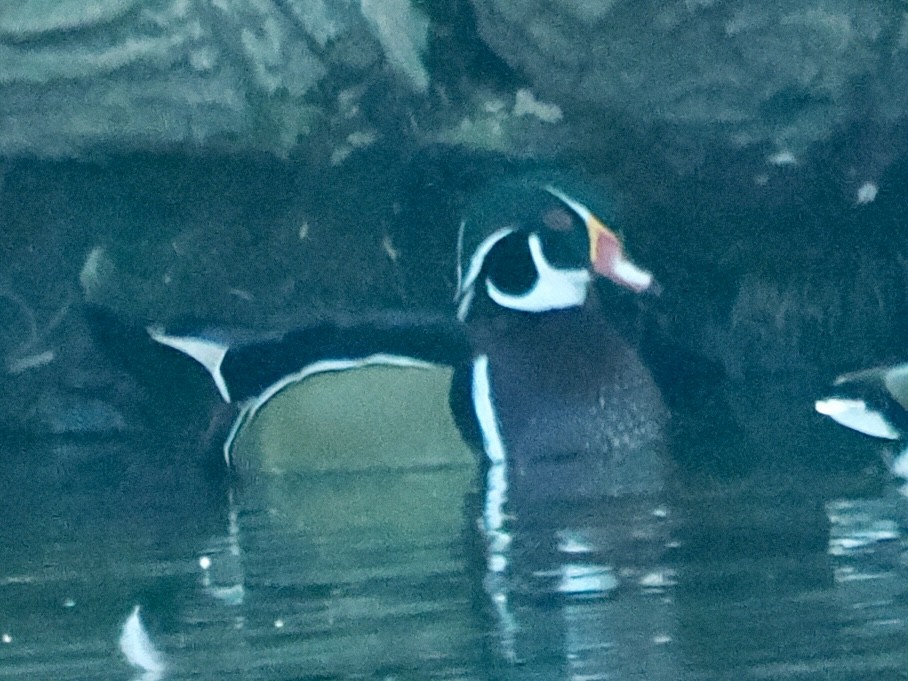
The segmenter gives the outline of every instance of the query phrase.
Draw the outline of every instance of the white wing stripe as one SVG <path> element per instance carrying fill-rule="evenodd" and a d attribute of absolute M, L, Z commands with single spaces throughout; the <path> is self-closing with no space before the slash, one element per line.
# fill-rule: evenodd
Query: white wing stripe
<path fill-rule="evenodd" d="M 205 368 L 212 377 L 219 392 L 226 403 L 230 403 L 231 399 L 225 380 L 221 372 L 222 363 L 229 349 L 226 345 L 207 339 L 192 337 L 171 336 L 155 328 L 149 328 L 148 333 L 153 340 L 163 345 L 174 348 L 195 360 Z"/>

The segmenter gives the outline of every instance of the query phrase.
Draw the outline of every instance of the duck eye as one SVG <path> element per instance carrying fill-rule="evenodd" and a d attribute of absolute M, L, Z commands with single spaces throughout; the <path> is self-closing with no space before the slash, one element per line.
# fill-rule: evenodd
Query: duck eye
<path fill-rule="evenodd" d="M 585 264 L 584 260 L 586 241 L 575 243 L 577 240 L 575 236 L 578 232 L 567 234 L 563 232 L 545 231 L 538 233 L 541 242 L 543 254 L 548 263 L 552 266 L 565 269 L 584 268 Z"/>
<path fill-rule="evenodd" d="M 567 232 L 574 228 L 574 216 L 564 209 L 559 207 L 553 208 L 545 212 L 542 217 L 543 222 L 549 229 L 560 232 Z"/>

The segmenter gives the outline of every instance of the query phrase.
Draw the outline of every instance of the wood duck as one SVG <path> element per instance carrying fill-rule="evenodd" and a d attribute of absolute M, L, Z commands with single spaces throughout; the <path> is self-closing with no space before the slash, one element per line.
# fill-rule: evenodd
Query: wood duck
<path fill-rule="evenodd" d="M 633 348 L 609 322 L 608 302 L 613 290 L 601 294 L 593 284 L 594 274 L 607 280 L 611 288 L 640 293 L 655 288 L 653 275 L 631 263 L 617 235 L 597 216 L 588 197 L 548 176 L 531 175 L 495 186 L 479 197 L 462 223 L 458 243 L 458 318 L 467 324 L 475 358 L 472 366 L 471 395 L 485 450 L 493 465 L 500 464 L 509 489 L 508 498 L 518 505 L 553 497 L 570 499 L 652 490 L 661 484 L 662 462 L 656 454 L 667 416 L 658 387 Z"/>
<path fill-rule="evenodd" d="M 908 363 L 864 370 L 841 375 L 834 382 L 829 396 L 815 402 L 816 411 L 843 426 L 868 436 L 889 441 L 904 441 L 908 435 Z M 890 470 L 899 477 L 908 480 L 908 449 L 889 459 Z"/>
<path fill-rule="evenodd" d="M 580 189 L 550 176 L 529 175 L 494 186 L 479 196 L 461 224 L 458 241 L 457 316 L 467 327 L 475 358 L 455 383 L 467 384 L 486 459 L 481 527 L 486 541 L 486 572 L 483 584 L 492 608 L 499 653 L 510 662 L 534 653 L 524 650 L 519 632 L 526 627 L 525 616 L 514 605 L 514 593 L 594 596 L 610 592 L 617 584 L 607 538 L 590 536 L 584 529 L 583 503 L 620 495 L 658 492 L 665 470 L 661 448 L 667 413 L 655 381 L 634 350 L 610 321 L 610 305 L 622 290 L 638 294 L 655 288 L 653 276 L 629 260 L 617 235 L 601 219 L 609 216 Z M 594 284 L 594 275 L 607 281 L 602 293 Z"/>
<path fill-rule="evenodd" d="M 901 440 L 908 434 L 908 363 L 894 366 L 863 370 L 841 375 L 834 381 L 830 396 L 815 401 L 816 412 L 829 417 L 839 424 L 866 435 L 887 440 Z"/>
<path fill-rule="evenodd" d="M 451 394 L 447 420 L 454 419 L 466 442 L 485 451 L 493 465 L 507 459 L 506 473 L 512 502 L 531 506 L 548 497 L 577 498 L 652 490 L 661 480 L 661 464 L 651 445 L 661 438 L 666 412 L 655 383 L 631 346 L 609 323 L 607 300 L 593 285 L 594 274 L 606 279 L 612 288 L 638 293 L 654 289 L 653 275 L 630 262 L 617 235 L 596 215 L 587 193 L 547 173 L 498 183 L 476 197 L 460 227 L 457 245 L 457 316 L 399 312 L 339 315 L 304 329 L 269 336 L 149 327 L 144 340 L 153 347 L 140 371 L 150 384 L 169 364 L 167 354 L 192 357 L 183 373 L 194 380 L 200 364 L 211 378 L 209 392 L 229 405 L 232 422 L 224 439 L 223 452 L 229 462 L 239 434 L 276 397 L 325 374 L 354 383 L 353 375 L 368 376 L 370 382 L 410 380 L 436 370 L 432 385 Z M 93 318 L 106 346 L 118 346 L 135 371 L 137 339 L 121 333 L 112 316 L 93 309 Z M 389 416 L 378 411 L 382 405 L 405 421 L 407 413 L 422 414 L 428 398 L 395 390 L 396 401 L 380 400 L 373 417 L 383 423 Z M 358 417 L 355 422 L 387 439 L 412 438 L 413 447 L 397 446 L 398 452 L 413 451 L 425 442 L 422 425 L 380 429 Z M 316 430 L 318 438 L 344 441 L 351 424 L 320 409 L 321 419 L 334 421 L 336 431 Z M 296 416 L 309 429 L 318 424 L 304 416 L 315 408 L 313 395 L 307 395 Z M 197 388 L 178 391 L 197 396 Z M 298 436 L 307 439 L 302 425 Z"/>
<path fill-rule="evenodd" d="M 368 517 L 386 535 L 425 517 L 436 532 L 461 512 L 461 500 L 472 491 L 479 452 L 483 492 L 480 524 L 485 543 L 485 588 L 494 612 L 501 651 L 509 659 L 520 657 L 514 640 L 521 625 L 509 602 L 516 582 L 542 575 L 544 592 L 595 594 L 614 589 L 615 579 L 606 547 L 577 529 L 572 505 L 627 494 L 645 494 L 660 490 L 665 472 L 661 448 L 668 413 L 655 382 L 633 348 L 609 320 L 619 298 L 655 289 L 653 275 L 631 262 L 615 232 L 606 224 L 610 213 L 594 204 L 592 194 L 553 175 L 527 175 L 495 185 L 476 197 L 458 230 L 456 312 L 436 318 L 398 313 L 331 319 L 323 325 L 265 338 L 231 340 L 217 335 L 151 327 L 144 338 L 161 352 L 190 357 L 210 375 L 213 393 L 234 408 L 223 451 L 233 467 L 251 466 L 268 473 L 342 473 L 376 473 L 343 478 L 357 487 L 348 500 L 334 483 L 321 507 L 337 507 L 351 524 Z M 280 438 L 247 436 L 270 419 Z"/>

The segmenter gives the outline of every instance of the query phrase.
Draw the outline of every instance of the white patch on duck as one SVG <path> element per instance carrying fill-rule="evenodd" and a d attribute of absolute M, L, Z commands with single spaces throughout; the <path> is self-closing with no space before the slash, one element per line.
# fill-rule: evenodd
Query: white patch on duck
<path fill-rule="evenodd" d="M 166 667 L 162 654 L 153 644 L 140 618 L 140 607 L 136 605 L 122 627 L 119 643 L 119 647 L 129 664 L 145 672 L 141 678 L 145 681 L 153 681 L 161 677 Z"/>
<path fill-rule="evenodd" d="M 226 383 L 221 371 L 223 361 L 229 349 L 228 345 L 208 339 L 188 336 L 184 337 L 168 335 L 162 329 L 155 327 L 150 327 L 147 331 L 153 340 L 163 345 L 174 348 L 195 360 L 205 368 L 211 376 L 220 394 L 226 403 L 231 403 L 231 398 Z"/>
<path fill-rule="evenodd" d="M 537 280 L 529 291 L 518 296 L 506 293 L 497 288 L 491 280 L 486 280 L 486 286 L 489 297 L 502 307 L 527 312 L 541 312 L 582 306 L 586 299 L 591 276 L 587 269 L 562 269 L 552 266 L 545 257 L 538 234 L 529 234 L 528 243 L 531 255 L 537 274 Z"/>
<path fill-rule="evenodd" d="M 484 450 L 490 463 L 486 476 L 486 490 L 482 518 L 482 527 L 487 543 L 487 574 L 484 585 L 497 618 L 497 630 L 502 653 L 506 660 L 516 661 L 515 638 L 519 628 L 510 607 L 508 579 L 506 573 L 509 564 L 508 553 L 512 538 L 506 529 L 507 473 L 506 452 L 492 398 L 487 354 L 474 358 L 472 378 L 472 401 L 482 436 Z"/>
<path fill-rule="evenodd" d="M 487 475 L 483 515 L 483 524 L 485 533 L 489 542 L 489 554 L 488 558 L 490 571 L 497 573 L 503 572 L 507 565 L 506 551 L 511 541 L 510 535 L 505 531 L 505 520 L 506 516 L 504 508 L 507 498 L 507 465 L 505 448 L 491 394 L 491 387 L 487 355 L 482 355 L 474 359 L 472 381 L 472 399 L 483 441 L 483 447 L 490 463 Z"/>
<path fill-rule="evenodd" d="M 829 398 L 815 401 L 815 410 L 822 415 L 828 416 L 841 425 L 866 435 L 879 438 L 893 440 L 900 439 L 901 435 L 879 412 L 869 407 L 865 401 L 860 399 Z"/>
<path fill-rule="evenodd" d="M 557 188 L 551 185 L 547 185 L 544 189 L 549 193 L 557 198 L 574 211 L 585 223 L 594 217 L 592 212 L 585 206 L 572 198 Z"/>
<path fill-rule="evenodd" d="M 498 229 L 480 243 L 470 259 L 469 265 L 464 272 L 463 249 L 463 241 L 466 222 L 463 221 L 458 232 L 457 255 L 458 266 L 457 271 L 457 296 L 459 300 L 457 316 L 460 321 L 465 320 L 474 296 L 474 287 L 486 257 L 493 247 L 502 239 L 515 231 L 513 227 L 506 227 Z"/>
<path fill-rule="evenodd" d="M 884 376 L 884 385 L 889 393 L 899 404 L 903 408 L 908 410 L 908 363 L 894 366 L 885 371 Z"/>

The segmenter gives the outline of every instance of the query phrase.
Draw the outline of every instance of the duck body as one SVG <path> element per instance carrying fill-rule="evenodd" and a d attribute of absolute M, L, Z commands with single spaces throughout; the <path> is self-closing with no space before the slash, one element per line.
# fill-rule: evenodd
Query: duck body
<path fill-rule="evenodd" d="M 898 449 L 890 446 L 884 457 L 891 473 L 904 480 L 908 480 L 908 449 L 904 444 L 908 436 L 908 363 L 862 370 L 841 375 L 834 382 L 827 396 L 814 402 L 816 411 L 849 429 L 873 438 L 898 444 Z M 908 485 L 903 485 L 901 492 L 908 495 Z"/>
<path fill-rule="evenodd" d="M 338 313 L 299 328 L 270 332 L 251 329 L 217 327 L 185 320 L 169 327 L 132 325 L 100 305 L 85 304 L 84 313 L 95 338 L 115 362 L 138 380 L 145 393 L 145 414 L 158 436 L 198 450 L 203 455 L 220 453 L 230 468 L 234 465 L 238 437 L 248 446 L 252 441 L 242 432 L 259 421 L 270 424 L 268 458 L 277 453 L 281 464 L 263 462 L 262 468 L 286 469 L 295 455 L 300 457 L 299 470 L 358 467 L 371 456 L 369 442 L 378 439 L 385 451 L 411 452 L 416 460 L 421 450 L 431 451 L 433 423 L 440 434 L 441 450 L 448 451 L 457 432 L 447 403 L 454 366 L 470 362 L 471 352 L 463 326 L 449 316 L 426 311 L 378 311 L 365 314 Z M 349 449 L 352 442 L 359 443 L 359 457 Z M 268 414 L 274 401 L 279 419 Z M 245 453 L 240 457 L 246 466 L 253 458 Z M 429 415 L 429 404 L 440 413 Z M 374 465 L 379 465 L 383 455 L 376 455 Z M 278 442 L 284 451 L 276 452 Z"/>
<path fill-rule="evenodd" d="M 864 370 L 841 375 L 834 382 L 827 397 L 816 401 L 815 408 L 817 412 L 829 417 L 841 425 L 866 435 L 887 440 L 901 440 L 908 436 L 908 363 Z"/>
<path fill-rule="evenodd" d="M 450 443 L 453 421 L 447 405 L 453 367 L 470 360 L 469 344 L 461 326 L 444 315 L 388 311 L 350 317 L 343 315 L 303 328 L 266 336 L 231 333 L 180 334 L 153 327 L 147 331 L 155 343 L 175 350 L 205 367 L 223 403 L 233 406 L 235 416 L 229 429 L 223 433 L 223 455 L 230 466 L 235 463 L 234 449 L 242 432 L 262 417 L 274 428 L 280 447 L 269 446 L 267 451 L 257 453 L 270 461 L 257 467 L 273 470 L 308 470 L 343 469 L 346 463 L 353 469 L 377 465 L 390 457 L 396 460 L 408 452 L 417 458 L 424 449 L 425 457 L 418 465 L 432 457 L 432 424 L 438 427 L 441 442 Z M 431 404 L 440 412 L 433 420 L 425 410 Z M 293 465 L 293 457 L 305 451 L 305 460 Z M 275 404 L 279 418 L 266 417 Z"/>
<path fill-rule="evenodd" d="M 657 385 L 637 353 L 609 318 L 609 297 L 640 293 L 653 287 L 652 275 L 634 265 L 625 255 L 619 238 L 598 215 L 608 209 L 594 209 L 586 195 L 547 176 L 530 175 L 489 189 L 460 227 L 458 315 L 466 323 L 475 359 L 472 370 L 473 404 L 493 469 L 501 459 L 509 513 L 527 514 L 544 501 L 563 501 L 655 491 L 661 488 L 665 464 L 661 452 L 668 413 Z M 593 279 L 602 276 L 606 298 L 601 295 Z"/>
<path fill-rule="evenodd" d="M 663 463 L 659 449 L 668 415 L 654 380 L 632 347 L 606 321 L 593 300 L 581 307 L 554 311 L 541 315 L 518 311 L 507 311 L 471 322 L 470 333 L 476 355 L 487 357 L 488 376 L 494 408 L 508 460 L 511 503 L 515 506 L 532 510 L 540 502 L 552 499 L 570 500 L 655 491 L 662 486 Z"/>
<path fill-rule="evenodd" d="M 608 225 L 611 213 L 587 188 L 558 176 L 531 174 L 495 185 L 479 196 L 459 228 L 457 314 L 465 325 L 473 353 L 472 363 L 454 383 L 466 385 L 484 456 L 481 528 L 485 540 L 486 568 L 483 581 L 495 626 L 498 651 L 509 662 L 539 655 L 536 641 L 524 635 L 537 611 L 524 603 L 558 594 L 597 597 L 614 590 L 619 582 L 623 548 L 636 523 L 626 519 L 649 517 L 666 477 L 665 429 L 669 415 L 654 378 L 616 322 L 636 295 L 657 289 L 653 276 L 630 261 L 617 234 Z M 537 614 L 550 620 L 552 610 L 542 607 Z"/>

